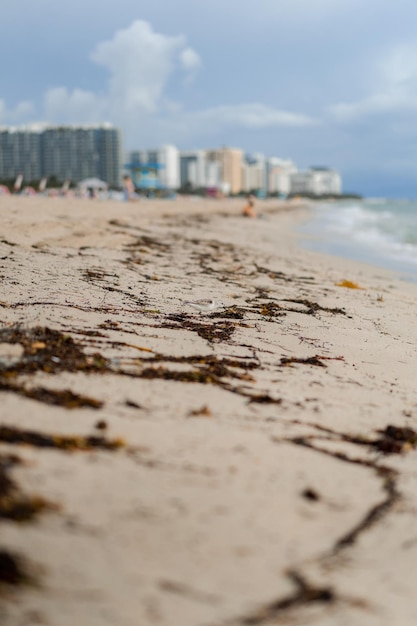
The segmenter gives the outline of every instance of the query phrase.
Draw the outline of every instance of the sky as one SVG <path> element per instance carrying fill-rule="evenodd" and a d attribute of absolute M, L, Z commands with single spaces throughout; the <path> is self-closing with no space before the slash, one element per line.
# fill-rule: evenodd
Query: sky
<path fill-rule="evenodd" d="M 153 148 L 170 142 L 180 149 L 214 148 L 225 145 L 293 160 L 300 170 L 313 166 L 329 166 L 341 172 L 344 190 L 374 196 L 417 198 L 417 2 L 411 0 L 259 0 L 250 3 L 240 0 L 122 0 L 109 4 L 99 0 L 36 0 L 0 0 L 0 57 L 3 61 L 0 79 L 0 125 L 19 125 L 43 120 L 52 124 L 110 122 L 122 129 L 125 149 Z"/>

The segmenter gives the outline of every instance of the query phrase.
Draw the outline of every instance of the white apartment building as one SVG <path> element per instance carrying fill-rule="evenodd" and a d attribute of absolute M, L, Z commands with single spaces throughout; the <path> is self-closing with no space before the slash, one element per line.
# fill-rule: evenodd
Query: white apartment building
<path fill-rule="evenodd" d="M 164 145 L 157 151 L 158 155 L 158 162 L 163 166 L 159 172 L 159 179 L 162 186 L 168 189 L 175 190 L 180 187 L 180 157 L 178 149 L 173 145 Z"/>
<path fill-rule="evenodd" d="M 206 187 L 206 160 L 204 150 L 196 150 L 194 151 L 184 151 L 180 153 L 180 187 L 184 187 L 187 185 L 191 185 L 193 189 L 200 189 Z"/>
<path fill-rule="evenodd" d="M 275 194 L 282 196 L 287 196 L 291 191 L 291 176 L 297 172 L 297 167 L 290 159 L 283 159 L 276 157 L 272 157 L 267 160 L 267 183 L 268 193 Z"/>
<path fill-rule="evenodd" d="M 291 193 L 296 194 L 310 194 L 315 196 L 326 195 L 339 195 L 342 191 L 342 182 L 340 174 L 334 170 L 322 167 L 312 168 L 306 171 L 297 172 L 291 175 Z"/>
<path fill-rule="evenodd" d="M 134 166 L 131 172 L 136 184 L 141 185 L 145 188 L 150 189 L 158 187 L 164 189 L 175 190 L 180 187 L 180 157 L 178 149 L 173 145 L 165 145 L 156 149 L 130 151 L 127 156 L 128 163 Z"/>
<path fill-rule="evenodd" d="M 242 166 L 242 191 L 247 193 L 253 191 L 260 191 L 265 192 L 267 191 L 266 162 L 265 156 L 259 152 L 252 155 L 246 154 Z"/>
<path fill-rule="evenodd" d="M 222 172 L 220 162 L 207 159 L 206 151 L 202 150 L 197 150 L 193 151 L 184 151 L 180 153 L 180 182 L 181 188 L 189 184 L 194 189 L 221 188 L 222 180 Z"/>

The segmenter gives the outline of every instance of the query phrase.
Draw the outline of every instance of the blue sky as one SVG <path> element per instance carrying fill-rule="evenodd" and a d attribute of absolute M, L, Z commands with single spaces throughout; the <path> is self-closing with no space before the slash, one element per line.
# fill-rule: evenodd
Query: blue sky
<path fill-rule="evenodd" d="M 412 0 L 259 0 L 250 3 L 239 0 L 151 0 L 119 0 L 110 6 L 98 0 L 72 0 L 66 4 L 46 0 L 0 0 L 2 74 L 0 82 L 0 124 L 8 125 L 39 121 L 55 123 L 82 123 L 107 120 L 122 128 L 126 148 L 152 147 L 169 142 L 183 149 L 231 145 L 253 152 L 293 159 L 300 169 L 314 165 L 329 165 L 341 171 L 345 189 L 374 196 L 417 197 L 417 3 Z"/>

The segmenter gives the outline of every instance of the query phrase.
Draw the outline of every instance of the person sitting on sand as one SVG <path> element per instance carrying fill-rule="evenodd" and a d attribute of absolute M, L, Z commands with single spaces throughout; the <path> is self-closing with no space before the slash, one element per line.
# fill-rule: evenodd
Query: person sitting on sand
<path fill-rule="evenodd" d="M 247 203 L 243 209 L 242 211 L 242 215 L 246 217 L 256 218 L 256 213 L 254 207 L 254 200 L 252 195 L 248 195 L 247 198 Z"/>

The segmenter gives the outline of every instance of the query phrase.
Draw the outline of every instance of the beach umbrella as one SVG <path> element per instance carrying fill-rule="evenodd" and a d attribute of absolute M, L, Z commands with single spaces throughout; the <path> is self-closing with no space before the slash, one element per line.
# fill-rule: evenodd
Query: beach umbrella
<path fill-rule="evenodd" d="M 78 188 L 83 189 L 104 190 L 108 188 L 108 184 L 104 181 L 97 178 L 88 178 L 78 183 Z"/>

